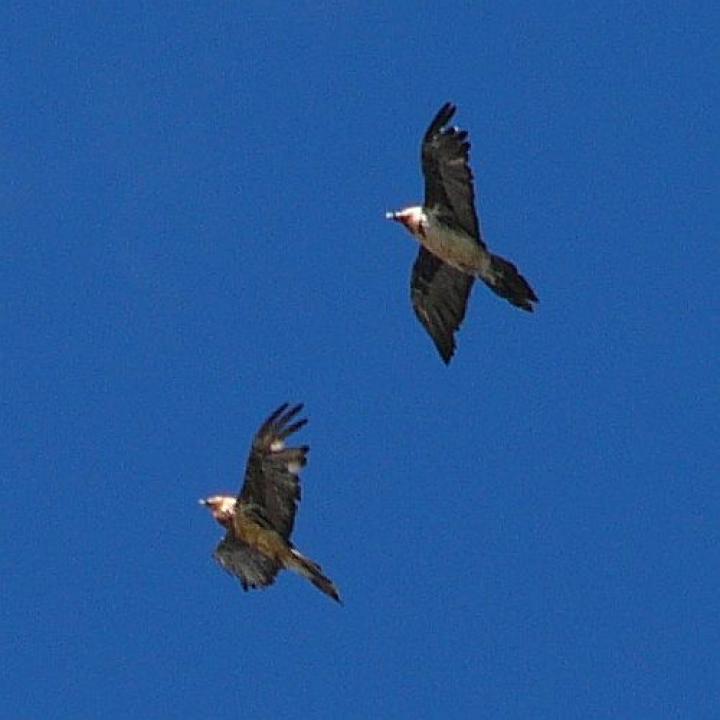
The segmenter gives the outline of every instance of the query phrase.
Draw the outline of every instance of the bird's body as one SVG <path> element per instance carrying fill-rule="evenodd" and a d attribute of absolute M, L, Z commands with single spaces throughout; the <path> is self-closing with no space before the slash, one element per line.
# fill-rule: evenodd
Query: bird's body
<path fill-rule="evenodd" d="M 423 206 L 412 206 L 396 212 L 387 213 L 386 218 L 402 223 L 422 246 L 412 271 L 411 298 L 416 315 L 431 336 L 444 361 L 448 364 L 455 350 L 454 334 L 464 319 L 468 299 L 475 279 L 480 279 L 497 294 L 521 309 L 532 312 L 537 296 L 514 264 L 490 252 L 482 237 L 474 203 L 473 177 L 468 160 L 470 146 L 466 132 L 453 127 L 445 127 L 456 111 L 454 104 L 446 103 L 440 110 L 426 131 L 422 144 L 422 166 L 425 179 L 425 201 Z"/>
<path fill-rule="evenodd" d="M 306 419 L 288 424 L 303 407 L 298 405 L 288 409 L 287 404 L 277 409 L 263 424 L 254 439 L 247 465 L 244 484 L 238 496 L 218 495 L 202 500 L 202 504 L 209 508 L 215 519 L 227 532 L 215 550 L 214 557 L 225 570 L 239 578 L 244 589 L 267 587 L 273 583 L 280 569 L 292 570 L 308 578 L 317 588 L 340 603 L 339 594 L 332 581 L 323 574 L 319 565 L 301 554 L 289 540 L 300 495 L 298 472 L 305 465 L 308 446 L 285 448 L 285 439 L 306 424 Z"/>
<path fill-rule="evenodd" d="M 413 236 L 432 254 L 454 268 L 468 275 L 475 276 L 488 275 L 492 256 L 471 236 L 460 228 L 444 225 L 432 209 L 426 209 L 420 206 L 414 206 L 394 214 L 402 216 L 405 212 L 406 217 L 393 217 L 406 226 Z"/>

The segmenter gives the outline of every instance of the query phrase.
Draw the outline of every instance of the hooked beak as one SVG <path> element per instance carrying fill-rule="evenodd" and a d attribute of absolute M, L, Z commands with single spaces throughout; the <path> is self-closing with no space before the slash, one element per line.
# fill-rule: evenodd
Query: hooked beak
<path fill-rule="evenodd" d="M 385 219 L 390 220 L 397 220 L 397 213 L 395 212 L 386 212 L 385 215 Z"/>
<path fill-rule="evenodd" d="M 200 505 L 207 506 L 209 505 L 207 499 L 200 499 L 198 502 Z"/>

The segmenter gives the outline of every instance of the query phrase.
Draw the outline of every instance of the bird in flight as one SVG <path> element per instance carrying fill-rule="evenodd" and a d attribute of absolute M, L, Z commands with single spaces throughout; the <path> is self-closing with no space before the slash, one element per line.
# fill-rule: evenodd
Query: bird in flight
<path fill-rule="evenodd" d="M 262 424 L 254 437 L 246 467 L 244 483 L 238 496 L 216 495 L 199 501 L 210 510 L 215 520 L 226 529 L 226 534 L 215 550 L 213 557 L 229 573 L 238 577 L 244 590 L 267 587 L 272 584 L 281 569 L 293 570 L 306 578 L 321 591 L 337 602 L 341 602 L 338 590 L 330 579 L 324 575 L 319 565 L 299 552 L 290 540 L 300 495 L 299 472 L 307 463 L 308 446 L 287 447 L 284 442 L 307 423 L 307 419 L 295 419 L 303 406 L 299 404 L 291 407 L 286 403 L 277 408 Z"/>
<path fill-rule="evenodd" d="M 411 300 L 416 315 L 433 340 L 444 362 L 449 363 L 455 351 L 454 335 L 464 318 L 468 300 L 475 278 L 479 278 L 498 295 L 521 309 L 532 312 L 537 296 L 513 263 L 489 251 L 482 237 L 474 202 L 473 174 L 468 161 L 470 145 L 467 131 L 446 125 L 456 112 L 456 106 L 448 101 L 438 112 L 425 133 L 421 149 L 422 168 L 425 181 L 425 198 L 423 206 L 414 206 L 386 214 L 386 218 L 401 223 L 422 244 L 411 275 Z"/>

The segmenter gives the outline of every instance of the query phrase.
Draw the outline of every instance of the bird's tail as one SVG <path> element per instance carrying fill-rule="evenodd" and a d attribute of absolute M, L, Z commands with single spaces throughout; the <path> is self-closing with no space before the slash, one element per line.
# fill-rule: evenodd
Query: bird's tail
<path fill-rule="evenodd" d="M 316 563 L 310 559 L 304 556 L 294 548 L 291 549 L 292 559 L 292 568 L 305 577 L 308 578 L 313 585 L 337 602 L 342 604 L 338 590 L 330 579 L 322 573 L 321 567 Z"/>
<path fill-rule="evenodd" d="M 495 293 L 504 298 L 514 305 L 532 313 L 534 302 L 538 302 L 538 298 L 527 281 L 519 272 L 513 263 L 497 255 L 491 255 L 491 261 L 489 277 L 482 278 L 485 282 Z"/>

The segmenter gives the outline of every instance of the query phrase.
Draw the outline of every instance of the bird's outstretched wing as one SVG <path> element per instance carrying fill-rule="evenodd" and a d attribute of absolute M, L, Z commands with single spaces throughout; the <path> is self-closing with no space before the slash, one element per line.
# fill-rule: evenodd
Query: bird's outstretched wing
<path fill-rule="evenodd" d="M 215 559 L 226 571 L 239 579 L 244 590 L 252 588 L 263 588 L 272 584 L 281 568 L 279 564 L 245 543 L 235 538 L 232 533 L 227 533 L 225 537 L 218 545 L 213 555 Z"/>
<path fill-rule="evenodd" d="M 411 299 L 415 313 L 432 338 L 444 362 L 448 364 L 452 358 L 455 348 L 454 334 L 464 319 L 468 298 L 474 282 L 474 278 L 463 273 L 447 264 L 422 247 L 412 269 L 411 284 Z"/>
<path fill-rule="evenodd" d="M 308 446 L 286 447 L 285 440 L 307 423 L 307 419 L 292 421 L 302 409 L 302 403 L 291 407 L 286 403 L 273 412 L 260 427 L 254 438 L 246 467 L 244 483 L 238 498 L 239 502 L 255 505 L 269 524 L 287 541 L 290 537 L 300 496 L 299 471 L 307 462 Z"/>
<path fill-rule="evenodd" d="M 425 180 L 425 207 L 434 211 L 443 224 L 463 231 L 476 239 L 481 246 L 485 247 L 481 237 L 474 201 L 473 175 L 469 163 L 469 154 L 470 144 L 467 131 L 461 130 L 455 127 L 445 127 L 456 112 L 456 106 L 448 102 L 440 109 L 428 128 L 422 142 L 421 155 L 422 167 Z"/>

